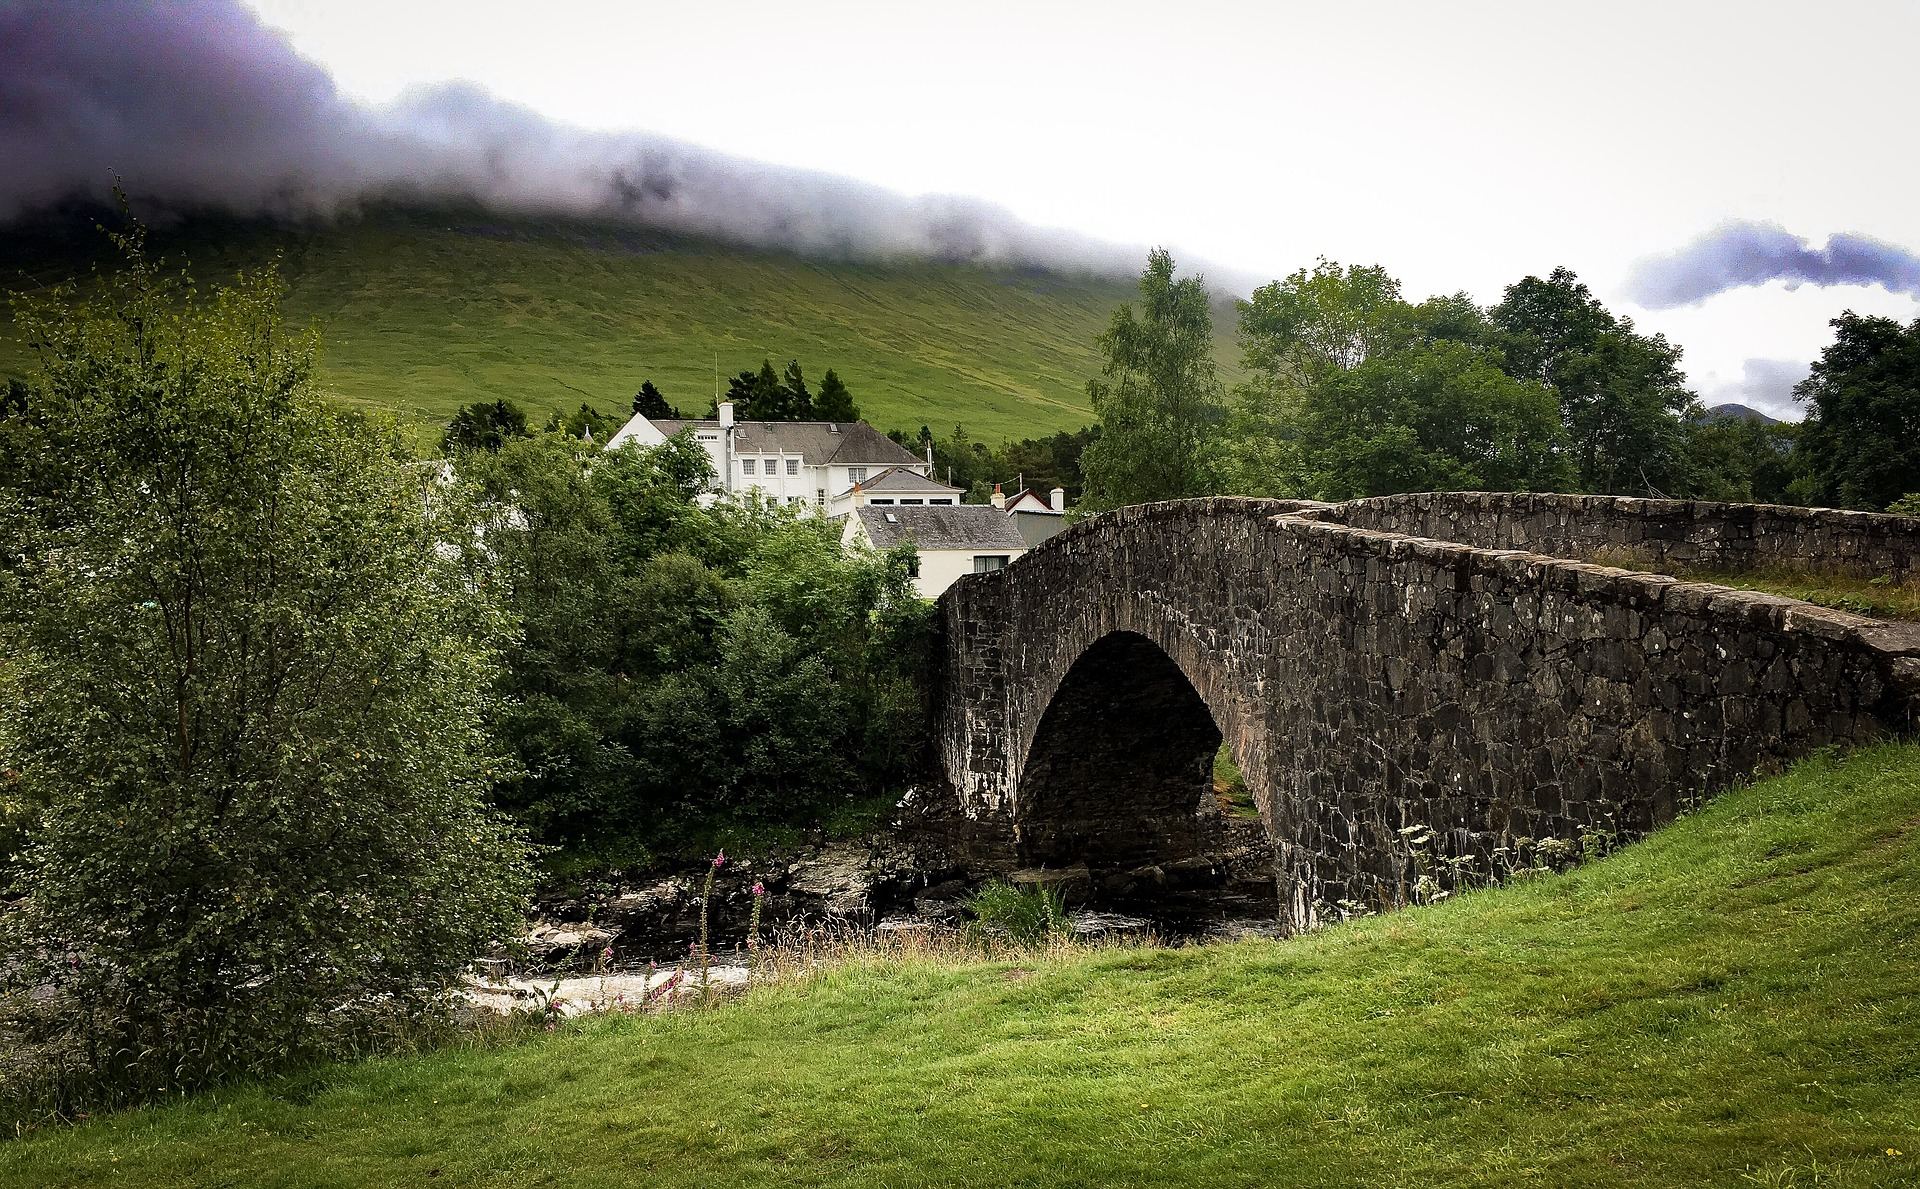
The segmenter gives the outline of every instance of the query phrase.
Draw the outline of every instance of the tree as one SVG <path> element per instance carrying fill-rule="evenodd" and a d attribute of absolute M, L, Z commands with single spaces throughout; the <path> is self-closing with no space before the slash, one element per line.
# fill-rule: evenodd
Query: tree
<path fill-rule="evenodd" d="M 1258 289 L 1241 308 L 1240 342 L 1249 379 L 1238 389 L 1220 465 L 1237 493 L 1339 499 L 1414 490 L 1550 488 L 1566 483 L 1565 445 L 1551 389 L 1504 374 L 1495 330 L 1485 313 L 1464 294 L 1431 298 L 1416 305 L 1404 300 L 1399 282 L 1379 266 L 1347 267 L 1322 259 L 1315 267 Z"/>
<path fill-rule="evenodd" d="M 1877 511 L 1920 489 L 1920 319 L 1905 327 L 1891 318 L 1858 315 L 1849 311 L 1830 321 L 1836 335 L 1794 394 L 1808 409 L 1799 437 L 1805 462 L 1804 494 L 1810 502 Z"/>
<path fill-rule="evenodd" d="M 1514 380 L 1502 372 L 1489 354 L 1459 342 L 1438 342 L 1374 357 L 1328 376 L 1303 402 L 1300 447 L 1315 497 L 1336 500 L 1409 491 L 1458 490 L 1553 490 L 1565 480 L 1567 471 L 1555 397 L 1544 385 Z"/>
<path fill-rule="evenodd" d="M 789 360 L 784 373 L 781 389 L 785 404 L 784 411 L 787 420 L 814 420 L 814 401 L 803 374 L 799 360 Z"/>
<path fill-rule="evenodd" d="M 1086 449 L 1083 461 L 1086 482 L 1085 503 L 1096 508 L 1203 495 L 1211 488 L 1205 447 L 1223 415 L 1214 363 L 1210 303 L 1202 277 L 1175 280 L 1173 259 L 1164 249 L 1153 249 L 1140 281 L 1141 304 L 1138 316 L 1130 303 L 1121 307 L 1097 342 L 1106 359 L 1101 376 L 1087 385 L 1102 435 Z"/>
<path fill-rule="evenodd" d="M 1240 342 L 1248 370 L 1306 385 L 1336 372 L 1353 369 L 1368 359 L 1406 344 L 1411 329 L 1399 282 L 1379 266 L 1342 266 L 1322 258 L 1311 272 L 1302 268 L 1284 280 L 1259 287 L 1240 310 Z"/>
<path fill-rule="evenodd" d="M 678 419 L 681 415 L 679 410 L 668 403 L 659 389 L 649 380 L 644 380 L 640 389 L 633 399 L 632 412 L 652 420 L 667 419 Z"/>
<path fill-rule="evenodd" d="M 1544 382 L 1555 390 L 1577 469 L 1575 481 L 1584 491 L 1652 495 L 1677 494 L 1686 484 L 1685 454 L 1688 420 L 1695 403 L 1679 365 L 1681 351 L 1662 336 L 1637 334 L 1630 319 L 1615 317 L 1566 268 L 1556 268 L 1545 281 L 1531 275 L 1510 286 L 1491 314 L 1502 335 L 1507 372 L 1519 379 Z"/>
<path fill-rule="evenodd" d="M 498 451 L 507 440 L 527 437 L 529 433 L 526 415 L 518 406 L 509 401 L 502 399 L 491 402 L 475 402 L 462 407 L 448 424 L 441 442 L 441 452 L 451 455 L 470 450 Z"/>
<path fill-rule="evenodd" d="M 764 359 L 759 371 L 743 371 L 729 381 L 727 399 L 736 405 L 736 415 L 742 420 L 775 421 L 796 420 L 797 398 L 773 368 L 769 359 Z"/>
<path fill-rule="evenodd" d="M 446 1007 L 466 962 L 521 921 L 528 874 L 524 845 L 484 799 L 499 762 L 482 728 L 501 621 L 438 542 L 464 538 L 461 493 L 407 455 L 396 429 L 327 405 L 310 383 L 313 340 L 286 334 L 272 275 L 248 276 L 197 301 L 147 259 L 139 230 L 116 236 L 127 264 L 85 305 L 60 297 L 22 306 L 19 320 L 41 363 L 12 446 L 30 458 L 33 483 L 0 487 L 0 628 L 20 690 L 0 703 L 0 769 L 41 807 L 17 866 L 16 899 L 0 917 L 7 957 L 0 979 L 37 992 L 17 997 L 0 1044 L 51 1047 L 109 1102 L 265 1069 L 380 1034 L 382 1018 Z"/>
<path fill-rule="evenodd" d="M 820 392 L 813 402 L 814 419 L 841 423 L 858 421 L 860 416 L 850 391 L 833 369 L 828 369 L 823 377 Z"/>
<path fill-rule="evenodd" d="M 1689 426 L 1686 450 L 1688 477 L 1686 492 L 1690 497 L 1733 502 L 1788 503 L 1793 501 L 1792 485 L 1797 473 L 1796 442 L 1799 426 L 1730 417 L 1701 417 Z"/>

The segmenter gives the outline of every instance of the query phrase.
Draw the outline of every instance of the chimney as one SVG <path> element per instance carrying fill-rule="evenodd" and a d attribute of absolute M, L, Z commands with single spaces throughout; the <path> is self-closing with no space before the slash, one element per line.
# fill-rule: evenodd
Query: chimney
<path fill-rule="evenodd" d="M 1056 486 L 1050 491 L 1050 506 L 1054 511 L 1061 512 L 1065 511 L 1065 493 L 1064 488 Z"/>
<path fill-rule="evenodd" d="M 730 401 L 718 403 L 718 421 L 721 428 L 726 429 L 732 428 L 735 424 L 735 410 L 734 403 Z"/>
<path fill-rule="evenodd" d="M 1000 484 L 996 483 L 994 486 L 991 498 L 991 503 L 994 508 L 1004 509 L 1006 505 L 1006 499 L 1002 491 Z"/>
<path fill-rule="evenodd" d="M 929 439 L 925 444 L 925 457 L 929 475 L 930 477 L 934 466 L 934 460 L 931 440 Z"/>

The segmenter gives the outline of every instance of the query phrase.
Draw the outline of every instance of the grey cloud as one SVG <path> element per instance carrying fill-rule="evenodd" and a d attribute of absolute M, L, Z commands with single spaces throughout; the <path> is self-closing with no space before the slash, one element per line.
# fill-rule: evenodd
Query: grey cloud
<path fill-rule="evenodd" d="M 501 209 L 618 216 L 651 226 L 814 254 L 923 257 L 1125 275 L 1138 272 L 1145 250 L 1029 225 L 991 204 L 955 196 L 909 197 L 851 179 L 758 163 L 651 134 L 592 132 L 560 124 L 470 84 L 450 83 L 415 90 L 388 107 L 367 108 L 342 95 L 325 69 L 305 59 L 236 0 L 0 0 L 0 222 L 69 197 L 105 198 L 117 175 L 134 197 L 165 205 L 293 216 L 332 216 L 371 199 L 395 196 L 467 198 Z"/>
<path fill-rule="evenodd" d="M 1641 260 L 1627 280 L 1629 297 L 1646 308 L 1659 309 L 1695 304 L 1729 289 L 1757 286 L 1778 278 L 1790 285 L 1879 285 L 1890 291 L 1920 295 L 1920 255 L 1895 245 L 1854 234 L 1835 234 L 1820 249 L 1776 225 L 1752 222 L 1729 222 L 1674 253 Z"/>

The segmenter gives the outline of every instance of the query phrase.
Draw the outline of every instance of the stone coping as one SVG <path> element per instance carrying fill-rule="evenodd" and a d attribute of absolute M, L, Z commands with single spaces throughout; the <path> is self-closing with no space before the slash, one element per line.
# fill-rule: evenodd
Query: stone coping
<path fill-rule="evenodd" d="M 1607 506 L 1617 510 L 1660 509 L 1718 513 L 1728 509 L 1766 509 L 1824 522 L 1911 525 L 1920 542 L 1920 518 L 1837 510 L 1596 496 L 1465 492 L 1398 495 L 1334 504 L 1316 501 L 1220 496 L 1128 506 L 1076 521 L 999 572 L 964 576 L 954 588 L 981 590 L 985 584 L 1002 581 L 1029 557 L 1075 549 L 1090 538 L 1131 523 L 1233 516 L 1265 520 L 1277 529 L 1391 560 L 1416 560 L 1612 603 L 1662 605 L 1681 612 L 1733 619 L 1787 633 L 1854 644 L 1884 655 L 1920 695 L 1920 625 L 1872 618 L 1789 598 L 1523 550 L 1497 549 L 1386 530 L 1358 528 L 1342 523 L 1342 512 L 1357 505 L 1403 502 L 1457 503 L 1480 510 L 1531 511 L 1550 506 Z"/>

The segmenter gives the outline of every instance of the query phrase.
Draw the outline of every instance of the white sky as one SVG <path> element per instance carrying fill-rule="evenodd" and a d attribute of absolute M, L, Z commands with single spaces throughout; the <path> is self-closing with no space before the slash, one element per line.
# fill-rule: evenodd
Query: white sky
<path fill-rule="evenodd" d="M 1414 297 L 1461 288 L 1488 302 L 1520 275 L 1571 266 L 1614 308 L 1679 341 L 1703 398 L 1733 398 L 1747 359 L 1811 360 L 1828 338 L 1825 321 L 1844 308 L 1916 318 L 1920 302 L 1873 288 L 1766 288 L 1723 294 L 1689 310 L 1643 311 L 1624 301 L 1621 284 L 1635 258 L 1671 250 L 1729 218 L 1773 221 L 1817 243 L 1842 230 L 1920 248 L 1920 153 L 1915 150 L 1913 80 L 1920 59 L 1920 2 L 1512 3 L 1050 0 L 714 0 L 682 6 L 627 0 L 249 0 L 355 97 L 382 104 L 413 84 L 465 78 L 554 118 L 594 128 L 646 130 L 773 162 L 850 175 L 902 191 L 978 195 L 1035 222 L 1129 243 L 1164 243 L 1189 257 L 1269 278 L 1323 256 L 1389 267 Z"/>

